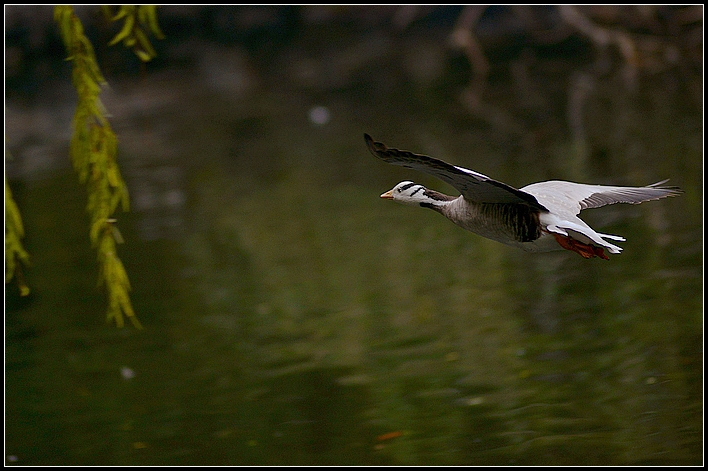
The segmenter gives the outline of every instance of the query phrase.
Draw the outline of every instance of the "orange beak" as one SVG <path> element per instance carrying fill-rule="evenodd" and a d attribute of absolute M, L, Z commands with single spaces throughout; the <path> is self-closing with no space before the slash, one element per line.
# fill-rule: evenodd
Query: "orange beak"
<path fill-rule="evenodd" d="M 390 190 L 380 195 L 380 198 L 393 200 L 393 197 L 392 190 Z"/>

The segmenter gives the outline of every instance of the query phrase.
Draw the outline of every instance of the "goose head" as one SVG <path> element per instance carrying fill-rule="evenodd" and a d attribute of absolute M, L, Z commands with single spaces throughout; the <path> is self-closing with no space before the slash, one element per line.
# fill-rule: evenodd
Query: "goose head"
<path fill-rule="evenodd" d="M 392 189 L 379 196 L 382 198 L 392 200 L 396 202 L 408 205 L 419 206 L 433 208 L 438 208 L 447 204 L 456 198 L 438 192 L 427 188 L 422 185 L 409 181 L 404 181 L 399 183 Z"/>

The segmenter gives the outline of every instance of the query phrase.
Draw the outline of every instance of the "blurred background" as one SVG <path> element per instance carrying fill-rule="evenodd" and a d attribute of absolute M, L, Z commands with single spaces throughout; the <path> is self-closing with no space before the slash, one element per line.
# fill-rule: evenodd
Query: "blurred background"
<path fill-rule="evenodd" d="M 108 84 L 101 96 L 119 140 L 119 165 L 130 190 L 131 212 L 116 214 L 125 243 L 118 248 L 132 284 L 131 300 L 144 330 L 105 324 L 106 296 L 97 286 L 96 255 L 89 242 L 86 191 L 71 168 L 67 151 L 76 96 L 51 7 L 5 6 L 5 171 L 24 220 L 30 265 L 24 272 L 32 294 L 20 298 L 15 282 L 6 285 L 5 441 L 6 465 L 214 465 L 701 464 L 703 446 L 703 152 L 703 7 L 475 7 L 373 6 L 159 7 L 157 15 L 166 40 L 151 39 L 159 56 L 145 65 L 122 45 L 106 46 L 120 26 L 106 21 L 98 7 L 77 7 Z M 379 194 L 408 179 L 453 195 L 455 190 L 430 176 L 388 165 L 369 155 L 362 136 L 365 132 L 390 146 L 426 154 L 475 170 L 516 187 L 549 179 L 641 187 L 667 178 L 686 192 L 679 197 L 632 206 L 618 205 L 583 212 L 583 218 L 599 231 L 625 236 L 622 255 L 588 261 L 568 251 L 532 255 L 466 232 L 435 213 L 379 200 Z"/>

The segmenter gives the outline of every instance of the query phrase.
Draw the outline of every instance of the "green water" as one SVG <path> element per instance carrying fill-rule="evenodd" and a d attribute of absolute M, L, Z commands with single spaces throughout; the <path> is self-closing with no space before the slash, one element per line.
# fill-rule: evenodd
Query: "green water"
<path fill-rule="evenodd" d="M 198 73 L 184 72 L 115 83 L 116 97 L 106 100 L 123 146 L 121 164 L 131 191 L 133 211 L 118 218 L 126 242 L 119 251 L 131 279 L 133 304 L 145 330 L 118 329 L 103 323 L 105 299 L 96 287 L 95 254 L 90 250 L 84 192 L 68 169 L 12 183 L 25 223 L 32 264 L 26 273 L 33 295 L 19 300 L 12 284 L 6 287 L 6 463 L 27 465 L 292 464 L 698 464 L 702 458 L 702 133 L 700 112 L 683 89 L 666 89 L 672 75 L 645 78 L 635 91 L 626 91 L 618 74 L 599 78 L 583 112 L 585 140 L 574 140 L 566 125 L 565 101 L 531 110 L 521 129 L 473 118 L 455 98 L 457 89 L 377 88 L 370 83 L 326 92 L 279 85 L 276 78 L 237 98 L 205 88 Z M 451 194 L 453 190 L 430 177 L 379 162 L 365 150 L 364 131 L 393 146 L 433 155 L 516 186 L 557 178 L 593 183 L 641 185 L 668 178 L 686 192 L 680 197 L 635 206 L 615 205 L 582 214 L 598 231 L 625 236 L 622 255 L 588 261 L 568 251 L 531 255 L 463 231 L 433 212 L 380 200 L 377 195 L 408 178 Z M 128 97 L 149 95 L 145 88 L 174 97 L 142 114 L 118 110 Z M 508 92 L 512 84 L 501 77 L 488 92 L 496 109 L 513 113 L 519 97 Z M 541 73 L 562 97 L 570 72 L 550 68 Z M 321 126 L 308 121 L 308 112 L 316 105 L 328 107 L 332 119 Z M 150 197 L 168 202 L 150 207 Z"/>

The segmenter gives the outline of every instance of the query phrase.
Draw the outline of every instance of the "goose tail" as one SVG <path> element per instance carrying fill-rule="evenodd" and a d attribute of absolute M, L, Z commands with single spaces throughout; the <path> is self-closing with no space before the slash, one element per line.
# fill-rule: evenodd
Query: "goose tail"
<path fill-rule="evenodd" d="M 608 258 L 603 249 L 607 249 L 611 254 L 621 254 L 622 248 L 609 242 L 605 239 L 616 241 L 625 241 L 623 237 L 615 235 L 598 233 L 581 221 L 575 222 L 564 220 L 558 220 L 550 221 L 546 225 L 545 230 L 551 234 L 562 248 L 575 252 L 586 258 L 600 257 L 606 260 L 610 259 Z"/>

